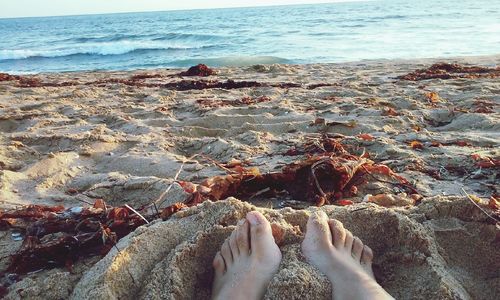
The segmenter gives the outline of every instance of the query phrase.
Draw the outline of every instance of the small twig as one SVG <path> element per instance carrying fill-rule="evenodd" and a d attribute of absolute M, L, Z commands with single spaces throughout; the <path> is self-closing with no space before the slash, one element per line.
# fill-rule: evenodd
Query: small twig
<path fill-rule="evenodd" d="M 160 213 L 156 204 L 157 203 L 153 203 L 153 206 L 156 212 L 156 215 L 159 215 Z"/>
<path fill-rule="evenodd" d="M 113 246 L 117 251 L 120 255 L 121 253 L 121 252 L 119 248 L 117 247 L 117 243 L 114 243 Z"/>
<path fill-rule="evenodd" d="M 329 156 L 328 158 L 324 159 L 322 159 L 314 163 L 311 167 L 311 173 L 314 180 L 316 186 L 321 195 L 321 196 L 326 197 L 326 193 L 323 191 L 315 174 L 315 171 L 316 167 L 323 163 L 327 160 L 330 160 Z"/>
<path fill-rule="evenodd" d="M 256 192 L 256 193 L 249 197 L 249 200 L 253 198 L 269 191 L 270 191 L 270 188 L 268 187 L 266 188 L 261 190 Z"/>
<path fill-rule="evenodd" d="M 184 160 L 183 161 L 179 169 L 175 175 L 173 181 L 167 188 L 153 203 L 153 205 L 160 207 L 163 202 L 164 202 L 164 198 L 169 192 L 173 186 L 173 184 L 177 181 L 180 174 L 183 169 L 183 168 L 187 161 L 189 161 L 199 155 L 197 153 L 189 158 Z"/>
<path fill-rule="evenodd" d="M 360 208 L 352 210 L 352 212 L 355 212 L 363 210 L 368 209 L 368 207 L 364 207 Z"/>
<path fill-rule="evenodd" d="M 136 214 L 148 224 L 150 223 L 147 219 L 136 210 L 127 204 L 123 205 L 126 207 Z"/>
<path fill-rule="evenodd" d="M 463 178 L 462 177 L 462 181 L 464 181 L 470 177 L 480 175 L 482 172 L 482 168 L 480 167 L 477 171 L 473 172 L 471 172 L 466 176 Z"/>
<path fill-rule="evenodd" d="M 471 202 L 478 208 L 487 216 L 493 220 L 498 223 L 500 220 L 494 217 L 477 204 L 464 189 L 465 188 L 461 188 L 462 191 L 470 202 Z"/>

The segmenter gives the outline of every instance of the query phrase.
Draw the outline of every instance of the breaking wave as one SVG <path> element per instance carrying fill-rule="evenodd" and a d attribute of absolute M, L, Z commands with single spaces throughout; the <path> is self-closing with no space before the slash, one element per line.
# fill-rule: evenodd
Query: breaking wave
<path fill-rule="evenodd" d="M 62 46 L 37 50 L 31 49 L 16 49 L 0 50 L 0 60 L 15 60 L 33 58 L 51 58 L 78 55 L 121 55 L 137 51 L 152 50 L 187 50 L 208 48 L 218 46 L 212 43 L 201 43 L 177 41 L 139 41 L 123 40 L 121 41 L 83 43 L 74 45 Z"/>

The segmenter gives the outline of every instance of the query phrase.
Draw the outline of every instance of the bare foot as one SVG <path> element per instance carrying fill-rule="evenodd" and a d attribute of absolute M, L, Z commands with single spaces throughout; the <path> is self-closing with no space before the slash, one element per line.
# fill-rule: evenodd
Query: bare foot
<path fill-rule="evenodd" d="M 333 288 L 332 297 L 335 299 L 393 299 L 375 280 L 372 269 L 373 252 L 368 246 L 364 245 L 359 238 L 353 237 L 352 233 L 344 228 L 342 223 L 337 220 L 329 219 L 323 211 L 318 211 L 310 216 L 307 225 L 307 231 L 302 246 L 302 252 L 309 262 L 327 276 L 331 282 Z"/>
<path fill-rule="evenodd" d="M 273 276 L 277 271 L 282 257 L 280 251 L 273 238 L 270 224 L 262 214 L 253 210 L 247 214 L 246 219 L 241 220 L 228 239 L 223 244 L 220 251 L 216 255 L 214 259 L 213 264 L 215 271 L 215 276 L 212 293 L 212 299 L 243 299 L 247 300 L 258 299 L 262 299 L 266 291 L 267 287 Z"/>

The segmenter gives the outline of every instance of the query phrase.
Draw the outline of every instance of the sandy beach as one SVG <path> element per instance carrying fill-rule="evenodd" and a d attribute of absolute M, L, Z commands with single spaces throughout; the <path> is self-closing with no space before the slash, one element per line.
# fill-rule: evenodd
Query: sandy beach
<path fill-rule="evenodd" d="M 260 210 L 278 229 L 277 239 L 284 256 L 279 272 L 271 283 L 265 299 L 329 299 L 332 287 L 325 277 L 306 263 L 299 250 L 308 214 L 319 209 L 336 218 L 375 251 L 375 276 L 395 299 L 493 299 L 500 295 L 500 232 L 498 202 L 499 192 L 500 142 L 500 57 L 493 56 L 405 61 L 368 61 L 342 64 L 268 65 L 213 69 L 217 73 L 207 76 L 189 76 L 182 70 L 168 69 L 106 72 L 74 72 L 0 77 L 0 215 L 28 204 L 86 208 L 102 198 L 108 206 L 119 207 L 126 204 L 135 209 L 146 207 L 160 198 L 158 209 L 192 200 L 188 184 L 211 188 L 210 198 L 216 190 L 214 180 L 242 170 L 270 174 L 292 164 L 340 150 L 330 145 L 342 145 L 342 151 L 355 157 L 357 172 L 362 163 L 368 166 L 387 166 L 392 172 L 371 174 L 365 170 L 359 183 L 347 185 L 348 190 L 312 200 L 309 194 L 298 200 L 294 192 L 273 191 L 265 186 L 247 195 L 192 205 L 162 220 L 158 219 L 138 228 L 122 239 L 104 256 L 86 256 L 72 262 L 72 268 L 59 267 L 1 280 L 8 299 L 208 299 L 213 278 L 211 260 L 238 220 L 251 210 Z M 9 266 L 11 256 L 22 247 L 23 239 L 13 239 L 14 226 L 0 230 L 0 272 Z M 226 192 L 220 198 L 237 194 Z"/>

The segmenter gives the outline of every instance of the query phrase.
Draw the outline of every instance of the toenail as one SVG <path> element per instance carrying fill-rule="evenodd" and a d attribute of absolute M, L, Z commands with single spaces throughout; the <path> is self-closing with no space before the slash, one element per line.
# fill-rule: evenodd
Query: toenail
<path fill-rule="evenodd" d="M 250 212 L 247 214 L 247 218 L 250 223 L 250 224 L 254 225 L 258 225 L 260 224 L 260 220 L 258 218 L 255 214 L 254 212 Z"/>

